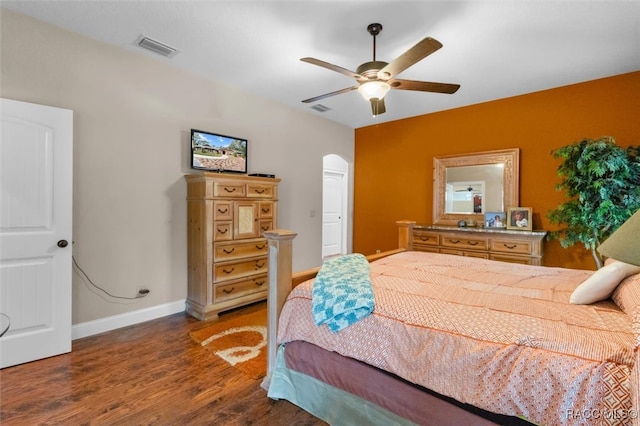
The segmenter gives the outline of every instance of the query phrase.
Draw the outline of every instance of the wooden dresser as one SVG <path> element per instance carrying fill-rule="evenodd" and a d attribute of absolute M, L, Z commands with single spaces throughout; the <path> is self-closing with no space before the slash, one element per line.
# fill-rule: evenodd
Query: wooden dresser
<path fill-rule="evenodd" d="M 204 172 L 185 176 L 187 183 L 188 249 L 188 292 L 185 311 L 202 321 L 216 318 L 219 312 L 267 298 L 268 245 L 262 236 L 264 232 L 277 228 L 278 179 Z"/>
<path fill-rule="evenodd" d="M 526 231 L 484 228 L 461 228 L 442 226 L 433 226 L 413 225 L 411 233 L 411 242 L 410 247 L 414 250 L 475 257 L 508 262 L 535 265 L 543 265 L 543 240 L 547 233 L 546 231 Z"/>

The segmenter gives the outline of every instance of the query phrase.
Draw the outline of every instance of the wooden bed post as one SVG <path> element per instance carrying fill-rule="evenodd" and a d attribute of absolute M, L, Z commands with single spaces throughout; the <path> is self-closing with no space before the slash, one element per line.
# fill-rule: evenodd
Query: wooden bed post
<path fill-rule="evenodd" d="M 416 223 L 415 221 L 405 220 L 396 221 L 398 228 L 398 248 L 408 250 L 412 250 L 413 246 L 412 235 L 413 227 Z"/>
<path fill-rule="evenodd" d="M 287 230 L 278 229 L 264 232 L 264 235 L 267 240 L 269 247 L 268 284 L 267 315 L 268 319 L 267 328 L 267 369 L 266 376 L 261 385 L 262 388 L 268 390 L 271 379 L 271 375 L 274 367 L 277 353 L 277 326 L 280 313 L 287 296 L 290 292 L 292 287 L 292 243 L 297 233 Z"/>

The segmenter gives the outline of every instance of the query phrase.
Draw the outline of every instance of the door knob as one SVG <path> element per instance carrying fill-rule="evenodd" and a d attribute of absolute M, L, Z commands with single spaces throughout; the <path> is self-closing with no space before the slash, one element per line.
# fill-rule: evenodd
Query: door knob
<path fill-rule="evenodd" d="M 68 246 L 68 241 L 63 239 L 58 241 L 57 244 L 58 247 L 63 248 L 67 246 Z"/>

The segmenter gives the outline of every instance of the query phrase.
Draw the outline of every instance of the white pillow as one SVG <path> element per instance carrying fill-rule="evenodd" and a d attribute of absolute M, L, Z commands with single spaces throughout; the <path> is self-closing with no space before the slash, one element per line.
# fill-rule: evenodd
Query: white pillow
<path fill-rule="evenodd" d="M 608 264 L 595 272 L 575 289 L 570 298 L 570 303 L 575 304 L 589 304 L 607 299 L 613 292 L 621 281 L 629 276 L 640 272 L 640 267 L 619 261 L 615 261 Z"/>

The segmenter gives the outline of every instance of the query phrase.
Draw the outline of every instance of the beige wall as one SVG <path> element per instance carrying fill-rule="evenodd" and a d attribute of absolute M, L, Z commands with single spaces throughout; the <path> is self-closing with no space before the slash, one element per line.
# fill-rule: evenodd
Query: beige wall
<path fill-rule="evenodd" d="M 118 300 L 101 295 L 74 274 L 73 291 L 73 324 L 80 323 L 186 299 L 186 188 L 183 175 L 189 172 L 189 129 L 194 128 L 245 137 L 249 140 L 249 172 L 270 172 L 281 178 L 279 214 L 279 227 L 296 230 L 300 234 L 295 241 L 294 271 L 318 265 L 321 258 L 321 215 L 310 216 L 309 211 L 321 212 L 322 160 L 324 155 L 334 153 L 353 163 L 354 132 L 348 128 L 306 113 L 287 108 L 179 69 L 166 59 L 128 52 L 2 9 L 0 17 L 1 44 L 0 96 L 8 98 L 74 110 L 74 256 L 94 282 L 115 295 L 134 296 L 139 285 L 151 289 L 149 297 L 132 301 Z"/>

